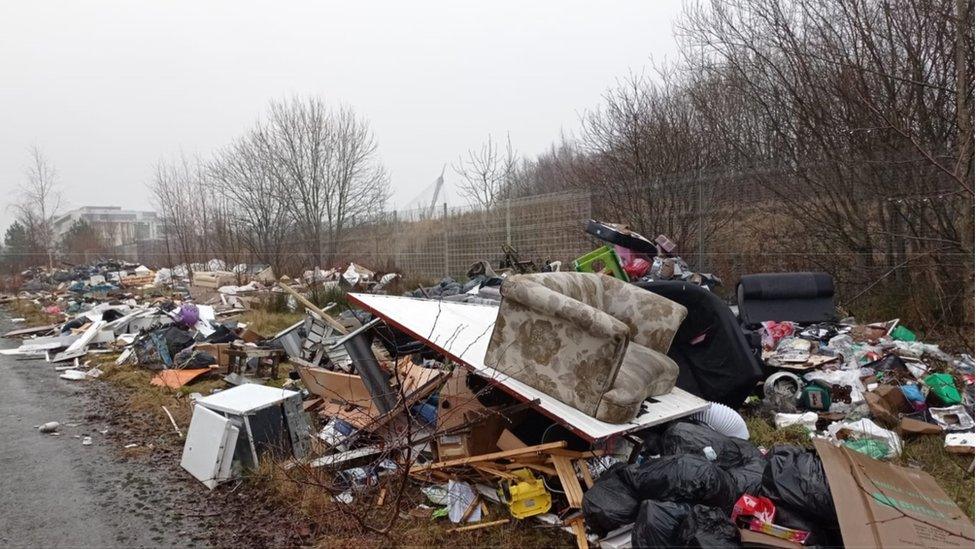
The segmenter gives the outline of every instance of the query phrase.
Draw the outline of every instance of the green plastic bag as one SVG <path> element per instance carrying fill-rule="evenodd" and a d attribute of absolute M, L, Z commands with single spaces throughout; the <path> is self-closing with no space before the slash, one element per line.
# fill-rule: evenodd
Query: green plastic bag
<path fill-rule="evenodd" d="M 917 341 L 917 335 L 910 330 L 902 325 L 899 325 L 891 331 L 890 336 L 895 340 L 899 341 L 912 342 Z"/>
<path fill-rule="evenodd" d="M 876 439 L 865 438 L 861 439 L 852 439 L 843 442 L 843 446 L 866 455 L 874 459 L 886 459 L 891 453 L 891 448 L 886 442 Z"/>
<path fill-rule="evenodd" d="M 934 373 L 924 378 L 924 383 L 930 387 L 932 393 L 942 402 L 947 405 L 961 404 L 962 400 L 961 396 L 954 384 L 953 378 L 950 374 L 942 373 Z"/>

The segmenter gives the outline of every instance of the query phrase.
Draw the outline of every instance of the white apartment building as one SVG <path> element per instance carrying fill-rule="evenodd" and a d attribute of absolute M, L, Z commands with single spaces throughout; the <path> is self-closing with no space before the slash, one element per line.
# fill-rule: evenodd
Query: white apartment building
<path fill-rule="evenodd" d="M 53 223 L 56 240 L 60 240 L 67 231 L 76 221 L 83 220 L 90 224 L 98 230 L 108 245 L 119 246 L 141 241 L 160 239 L 163 237 L 163 225 L 156 212 L 148 211 L 125 210 L 120 207 L 111 206 L 105 207 L 87 206 L 74 209 L 58 216 Z"/>

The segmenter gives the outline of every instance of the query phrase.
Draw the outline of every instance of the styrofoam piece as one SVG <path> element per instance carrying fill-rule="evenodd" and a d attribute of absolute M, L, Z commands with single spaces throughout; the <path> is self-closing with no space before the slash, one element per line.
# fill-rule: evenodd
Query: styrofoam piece
<path fill-rule="evenodd" d="M 569 427 L 581 436 L 591 441 L 595 441 L 656 425 L 705 410 L 709 406 L 709 402 L 675 387 L 671 392 L 645 401 L 637 417 L 624 424 L 605 423 L 587 414 L 484 364 L 484 359 L 498 310 L 498 306 L 429 300 L 396 296 L 350 293 L 349 299 L 382 318 L 398 329 L 442 352 L 457 362 L 466 366 L 479 375 L 493 381 L 514 395 L 525 400 L 540 399 L 539 409 L 551 418 Z"/>
<path fill-rule="evenodd" d="M 200 406 L 195 406 L 192 418 L 187 433 L 180 465 L 211 490 L 221 481 L 231 478 L 231 469 L 240 429 L 229 419 L 216 412 Z"/>
<path fill-rule="evenodd" d="M 695 415 L 695 417 L 716 431 L 727 436 L 748 440 L 750 435 L 746 423 L 740 414 L 733 409 L 725 405 L 714 402 L 710 404 L 709 408 Z"/>
<path fill-rule="evenodd" d="M 299 393 L 283 389 L 256 384 L 244 384 L 233 388 L 225 390 L 198 400 L 197 404 L 204 406 L 212 410 L 224 412 L 232 414 L 243 415 L 275 405 L 290 397 Z"/>

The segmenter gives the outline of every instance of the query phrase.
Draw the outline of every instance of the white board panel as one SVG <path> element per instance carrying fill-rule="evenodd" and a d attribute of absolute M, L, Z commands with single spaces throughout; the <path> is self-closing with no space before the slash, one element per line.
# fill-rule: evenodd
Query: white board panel
<path fill-rule="evenodd" d="M 207 396 L 196 401 L 198 405 L 202 405 L 210 409 L 238 415 L 244 415 L 279 403 L 283 400 L 299 393 L 298 392 L 258 384 L 248 383 Z"/>
<path fill-rule="evenodd" d="M 184 448 L 180 464 L 184 469 L 212 490 L 220 481 L 228 479 L 234 449 L 237 443 L 238 429 L 231 421 L 220 414 L 200 406 L 195 406 L 190 425 L 187 432 Z"/>
<path fill-rule="evenodd" d="M 419 299 L 406 297 L 368 294 L 349 294 L 350 299 L 410 335 L 429 344 L 482 376 L 499 384 L 525 400 L 540 399 L 540 408 L 553 419 L 566 425 L 585 438 L 594 441 L 648 427 L 702 411 L 710 406 L 708 402 L 676 387 L 669 394 L 656 397 L 645 403 L 643 410 L 635 419 L 623 424 L 610 424 L 597 419 L 484 364 L 484 360 L 498 310 L 497 306 Z"/>

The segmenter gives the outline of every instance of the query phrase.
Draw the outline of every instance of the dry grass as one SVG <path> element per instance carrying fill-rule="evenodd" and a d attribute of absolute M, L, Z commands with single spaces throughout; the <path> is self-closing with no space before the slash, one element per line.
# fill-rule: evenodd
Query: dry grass
<path fill-rule="evenodd" d="M 25 322 L 18 325 L 18 327 L 29 327 L 49 325 L 61 321 L 60 315 L 49 315 L 45 313 L 32 301 L 20 299 L 16 299 L 4 305 L 11 316 L 24 318 Z"/>
<path fill-rule="evenodd" d="M 250 310 L 241 315 L 239 320 L 247 325 L 250 330 L 268 337 L 272 336 L 283 329 L 288 327 L 303 319 L 305 315 L 301 313 L 283 312 L 270 312 L 263 310 Z"/>
<path fill-rule="evenodd" d="M 328 482 L 327 472 L 296 468 L 286 472 L 279 464 L 265 462 L 249 479 L 265 490 L 276 507 L 290 513 L 296 513 L 318 527 L 319 547 L 389 547 L 445 546 L 458 547 L 493 546 L 549 547 L 575 546 L 574 538 L 561 530 L 543 526 L 532 518 L 520 521 L 511 517 L 506 509 L 496 504 L 489 505 L 489 515 L 485 521 L 509 518 L 510 523 L 483 529 L 465 532 L 450 532 L 456 525 L 445 518 L 433 518 L 428 516 L 434 509 L 426 509 L 414 516 L 410 512 L 417 502 L 426 501 L 417 484 L 409 484 L 396 520 L 386 535 L 361 529 L 356 520 L 332 502 L 328 490 L 313 484 Z M 361 506 L 371 517 L 375 516 L 377 525 L 392 512 L 388 501 L 382 508 L 373 508 L 368 504 L 358 506 L 354 503 L 349 510 L 357 510 Z M 378 492 L 373 488 L 356 497 L 373 500 Z"/>

